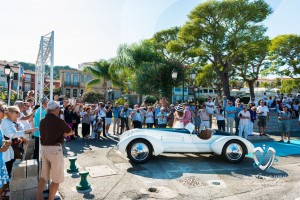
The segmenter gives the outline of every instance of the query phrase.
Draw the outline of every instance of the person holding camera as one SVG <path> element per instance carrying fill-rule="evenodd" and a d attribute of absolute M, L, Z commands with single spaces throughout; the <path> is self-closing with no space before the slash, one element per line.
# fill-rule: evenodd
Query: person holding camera
<path fill-rule="evenodd" d="M 128 103 L 124 103 L 124 105 L 123 109 L 122 109 L 120 114 L 121 120 L 121 125 L 120 136 L 124 131 L 126 125 L 126 130 L 129 130 L 128 118 L 132 110 L 133 109 L 129 108 L 129 104 Z"/>
<path fill-rule="evenodd" d="M 214 112 L 216 117 L 218 128 L 218 130 L 222 130 L 225 131 L 225 114 L 224 110 L 221 109 L 221 106 L 217 106 L 217 110 L 215 111 Z"/>
<path fill-rule="evenodd" d="M 163 107 L 159 110 L 161 111 L 157 114 L 158 124 L 158 128 L 166 128 L 167 122 L 167 113 L 166 113 L 164 108 Z"/>
<path fill-rule="evenodd" d="M 132 116 L 132 120 L 134 128 L 142 128 L 142 112 L 144 111 L 141 111 L 137 104 L 135 106 L 134 104 L 134 109 L 133 109 L 131 114 Z"/>
<path fill-rule="evenodd" d="M 113 129 L 113 134 L 116 134 L 116 126 L 117 128 L 117 134 L 119 134 L 120 124 L 120 117 L 121 109 L 123 108 L 119 107 L 119 103 L 117 102 L 115 102 L 115 107 L 112 108 L 113 116 L 114 116 Z"/>
<path fill-rule="evenodd" d="M 105 132 L 108 134 L 110 126 L 112 122 L 112 105 L 110 101 L 108 101 L 107 104 L 106 108 L 105 106 L 106 111 L 105 126 Z"/>

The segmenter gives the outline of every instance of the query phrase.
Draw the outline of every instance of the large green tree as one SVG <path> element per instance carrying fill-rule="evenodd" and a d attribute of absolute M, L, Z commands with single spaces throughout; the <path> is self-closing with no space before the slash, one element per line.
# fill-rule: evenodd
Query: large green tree
<path fill-rule="evenodd" d="M 273 63 L 273 72 L 275 72 L 280 75 L 290 76 L 291 77 L 295 77 L 300 74 L 300 36 L 298 35 L 292 34 L 288 34 L 286 35 L 282 35 L 278 36 L 273 39 L 272 40 L 270 48 L 270 58 L 272 59 Z"/>
<path fill-rule="evenodd" d="M 242 78 L 247 84 L 249 88 L 251 98 L 255 98 L 254 88 L 254 84 L 261 74 L 262 70 L 268 70 L 270 65 L 270 63 L 267 58 L 268 58 L 268 51 L 270 43 L 270 41 L 268 37 L 264 37 L 252 43 L 249 43 L 246 49 L 244 49 L 242 53 L 238 58 L 236 63 L 236 67 L 238 75 L 242 77 Z"/>
<path fill-rule="evenodd" d="M 160 95 L 170 98 L 172 94 L 172 88 L 176 82 L 173 82 L 171 75 L 174 68 L 178 69 L 178 76 L 182 76 L 182 69 L 180 63 L 172 60 L 167 60 L 163 52 L 164 47 L 157 40 L 152 38 L 134 44 L 128 45 L 121 45 L 119 49 L 117 57 L 115 59 L 115 66 L 121 71 L 125 70 L 129 70 L 131 73 L 130 79 L 128 79 L 127 85 L 130 85 L 138 94 L 143 95 L 153 95 L 157 97 L 162 96 Z"/>
<path fill-rule="evenodd" d="M 222 88 L 225 95 L 229 98 L 230 96 L 230 89 L 229 82 L 230 76 L 234 68 L 234 63 L 242 53 L 242 50 L 246 48 L 248 44 L 256 41 L 259 36 L 264 33 L 266 29 L 261 23 L 272 11 L 269 5 L 264 0 L 225 0 L 221 1 L 215 0 L 210 0 L 195 7 L 189 15 L 189 19 L 184 26 L 180 29 L 178 37 L 178 42 L 173 42 L 173 46 L 179 47 L 184 45 L 189 47 L 191 52 L 197 53 L 197 58 L 205 58 L 212 64 L 213 68 L 222 84 Z"/>

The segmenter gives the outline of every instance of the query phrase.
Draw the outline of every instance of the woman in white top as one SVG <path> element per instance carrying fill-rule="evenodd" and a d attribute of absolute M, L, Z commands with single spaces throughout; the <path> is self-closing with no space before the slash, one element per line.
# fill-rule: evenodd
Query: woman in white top
<path fill-rule="evenodd" d="M 175 111 L 176 110 L 174 114 L 174 119 L 173 128 L 184 128 L 184 123 L 180 121 L 180 120 L 184 118 L 184 109 L 182 104 L 179 104 L 179 105 L 175 107 Z"/>
<path fill-rule="evenodd" d="M 38 128 L 34 128 L 25 130 L 18 131 L 16 127 L 16 123 L 19 116 L 20 112 L 19 108 L 16 106 L 11 106 L 6 108 L 6 114 L 7 118 L 3 119 L 1 123 L 1 131 L 5 137 L 5 138 L 10 140 L 20 138 L 22 138 L 27 134 L 33 133 L 34 131 L 38 130 Z M 10 146 L 8 150 L 7 151 L 3 153 L 3 158 L 6 164 L 7 170 L 10 177 L 11 177 L 11 172 L 14 160 L 14 152 L 12 147 Z"/>
<path fill-rule="evenodd" d="M 6 166 L 5 162 L 2 157 L 3 152 L 6 152 L 9 148 L 11 144 L 11 141 L 9 140 L 4 140 L 4 138 L 2 133 L 0 130 L 0 142 L 1 140 L 0 147 L 0 195 L 1 195 L 5 184 L 6 185 L 9 181 L 9 177 Z M 2 105 L 0 105 L 0 122 L 4 117 L 4 109 Z M 1 123 L 0 125 L 1 127 Z"/>
<path fill-rule="evenodd" d="M 147 124 L 147 128 L 152 128 L 154 123 L 154 117 L 152 109 L 152 107 L 148 107 L 147 111 L 145 115 L 146 118 L 145 123 Z"/>
<path fill-rule="evenodd" d="M 247 107 L 245 106 L 243 106 L 243 110 L 238 113 L 238 117 L 240 120 L 239 127 L 240 125 L 239 130 L 239 136 L 241 137 L 243 136 L 242 134 L 244 131 L 245 135 L 244 133 L 244 137 L 246 139 L 248 138 L 249 130 L 249 126 L 251 118 L 250 113 L 247 109 Z"/>

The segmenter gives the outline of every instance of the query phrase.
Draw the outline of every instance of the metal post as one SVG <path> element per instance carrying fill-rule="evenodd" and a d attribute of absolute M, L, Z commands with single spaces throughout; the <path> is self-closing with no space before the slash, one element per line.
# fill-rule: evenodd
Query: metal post
<path fill-rule="evenodd" d="M 183 75 L 182 86 L 182 91 L 183 89 L 182 94 L 182 103 L 184 103 L 184 77 Z"/>
<path fill-rule="evenodd" d="M 7 75 L 7 103 L 9 107 L 9 102 L 10 102 L 9 98 L 10 88 L 10 75 Z"/>
<path fill-rule="evenodd" d="M 52 31 L 51 34 L 51 53 L 50 68 L 50 100 L 53 100 L 53 75 L 54 59 L 54 31 Z"/>
<path fill-rule="evenodd" d="M 12 79 L 10 76 L 9 84 L 10 90 L 9 89 L 8 102 L 8 106 L 10 106 L 11 93 Z"/>
<path fill-rule="evenodd" d="M 19 69 L 18 80 L 17 93 L 17 99 L 21 98 L 20 97 L 20 85 L 21 71 L 21 67 L 22 66 L 18 65 Z"/>

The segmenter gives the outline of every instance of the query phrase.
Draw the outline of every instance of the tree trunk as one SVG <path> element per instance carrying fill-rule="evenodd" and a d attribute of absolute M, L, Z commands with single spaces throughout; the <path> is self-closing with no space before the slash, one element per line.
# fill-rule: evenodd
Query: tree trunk
<path fill-rule="evenodd" d="M 221 73 L 218 73 L 219 77 L 221 81 L 223 90 L 223 94 L 228 98 L 226 99 L 230 99 L 230 89 L 229 80 L 228 73 L 226 72 L 222 72 L 221 70 Z"/>
<path fill-rule="evenodd" d="M 247 81 L 250 93 L 251 98 L 255 98 L 254 87 L 254 81 Z"/>

